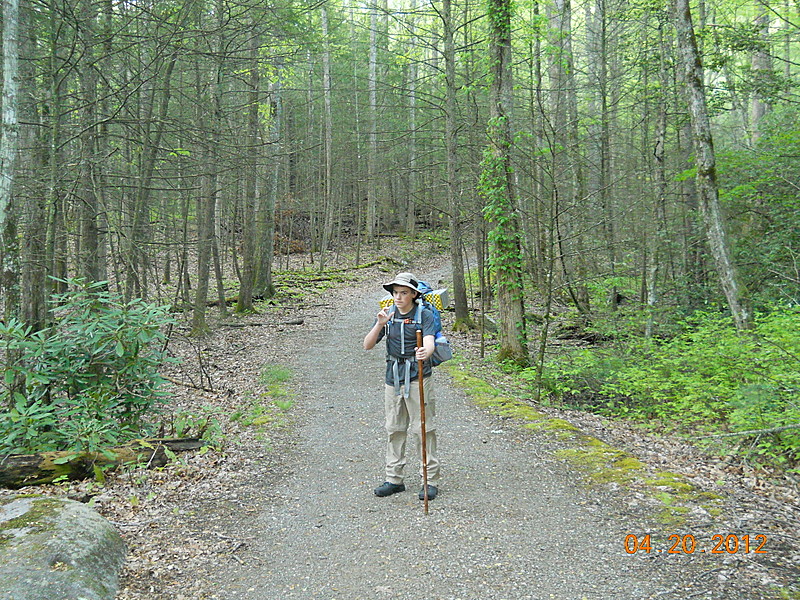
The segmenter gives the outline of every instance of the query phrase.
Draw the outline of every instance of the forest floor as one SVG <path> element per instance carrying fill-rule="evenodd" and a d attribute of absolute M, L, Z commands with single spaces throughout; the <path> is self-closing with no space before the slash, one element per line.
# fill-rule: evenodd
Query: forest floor
<path fill-rule="evenodd" d="M 559 457 L 570 444 L 551 432 L 526 430 L 515 418 L 499 416 L 475 405 L 441 368 L 435 375 L 440 456 L 444 468 L 441 492 L 425 517 L 418 496 L 419 480 L 413 460 L 407 465 L 407 492 L 380 499 L 371 490 L 382 482 L 384 437 L 382 409 L 383 351 L 364 352 L 360 343 L 374 319 L 382 283 L 404 267 L 381 263 L 347 273 L 348 280 L 291 306 L 272 307 L 247 317 L 223 319 L 203 341 L 188 338 L 184 329 L 174 335 L 169 349 L 184 362 L 169 375 L 177 383 L 170 421 L 181 432 L 204 426 L 216 445 L 206 451 L 181 454 L 167 468 L 110 473 L 104 485 L 88 482 L 31 489 L 88 500 L 121 531 L 130 549 L 117 600 L 412 598 L 423 596 L 440 599 L 722 599 L 797 598 L 800 593 L 800 508 L 796 484 L 766 481 L 744 466 L 703 454 L 683 442 L 581 412 L 539 408 L 548 415 L 569 421 L 583 432 L 642 460 L 646 475 L 631 481 L 590 484 L 580 467 Z M 679 519 L 663 516 L 685 481 L 706 501 L 683 502 Z M 711 553 L 719 535 L 750 536 L 750 551 Z M 452 335 L 461 363 L 477 362 L 476 335 Z M 422 278 L 448 280 L 449 268 L 432 259 L 412 267 Z M 650 533 L 652 551 L 626 552 L 626 535 L 633 534 L 640 540 Z M 696 552 L 671 554 L 674 535 L 681 545 L 694 536 Z M 763 555 L 753 552 L 758 534 L 766 536 Z"/>

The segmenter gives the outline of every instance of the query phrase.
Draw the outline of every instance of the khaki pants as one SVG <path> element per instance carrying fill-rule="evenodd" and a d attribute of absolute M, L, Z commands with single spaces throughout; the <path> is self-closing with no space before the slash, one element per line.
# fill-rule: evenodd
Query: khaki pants
<path fill-rule="evenodd" d="M 420 466 L 420 476 L 422 476 L 421 445 L 421 420 L 418 381 L 411 381 L 410 398 L 403 398 L 401 394 L 396 396 L 394 386 L 385 385 L 385 426 L 388 436 L 386 455 L 386 481 L 395 484 L 403 484 L 403 470 L 406 464 L 406 445 L 409 438 L 418 450 Z M 437 446 L 435 419 L 436 413 L 433 377 L 424 379 L 428 484 L 437 486 L 440 476 L 438 459 L 436 458 Z"/>

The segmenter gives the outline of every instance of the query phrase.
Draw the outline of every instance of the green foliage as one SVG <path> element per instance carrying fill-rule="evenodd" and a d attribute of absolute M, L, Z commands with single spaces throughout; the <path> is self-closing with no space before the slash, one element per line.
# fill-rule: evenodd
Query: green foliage
<path fill-rule="evenodd" d="M 281 410 L 285 412 L 291 409 L 294 404 L 294 399 L 288 399 L 284 400 L 276 398 L 273 401 L 276 406 Z"/>
<path fill-rule="evenodd" d="M 270 428 L 279 428 L 284 426 L 289 422 L 285 414 L 296 404 L 292 392 L 285 385 L 292 379 L 293 373 L 289 368 L 276 364 L 264 364 L 258 378 L 258 384 L 267 389 L 256 398 L 250 398 L 240 406 L 238 410 L 230 416 L 230 420 L 239 424 L 243 427 L 254 427 L 263 434 Z"/>
<path fill-rule="evenodd" d="M 262 367 L 259 377 L 258 383 L 268 388 L 271 392 L 283 389 L 283 385 L 292 379 L 293 375 L 291 369 L 282 365 L 272 364 L 267 364 Z"/>
<path fill-rule="evenodd" d="M 0 414 L 0 453 L 57 450 L 98 450 L 139 434 L 145 416 L 163 399 L 162 382 L 158 369 L 167 359 L 163 348 L 165 339 L 163 328 L 171 321 L 167 307 L 148 304 L 140 300 L 125 302 L 118 296 L 106 290 L 104 282 L 87 284 L 81 280 L 67 280 L 73 291 L 53 297 L 51 312 L 53 326 L 35 333 L 14 319 L 0 325 L 0 338 L 4 346 L 4 384 L 0 390 L 0 404 L 8 409 Z"/>
<path fill-rule="evenodd" d="M 714 314 L 698 313 L 683 323 L 684 332 L 664 342 L 649 342 L 634 337 L 605 349 L 578 349 L 550 362 L 545 370 L 544 383 L 547 392 L 565 402 L 605 414 L 651 422 L 676 423 L 680 429 L 712 428 L 739 431 L 772 429 L 800 422 L 800 307 L 773 310 L 757 318 L 755 331 L 747 335 L 738 335 L 726 316 Z M 754 438 L 752 452 L 771 463 L 795 463 L 800 460 L 800 430 L 789 430 L 772 434 L 759 435 Z M 535 373 L 531 370 L 522 374 L 533 382 Z"/>
<path fill-rule="evenodd" d="M 495 226 L 488 233 L 491 250 L 489 260 L 490 267 L 506 285 L 520 285 L 522 278 L 522 260 L 520 250 L 522 241 L 517 221 L 518 217 L 508 183 L 509 167 L 507 158 L 498 155 L 491 148 L 487 148 L 484 153 L 478 187 L 478 192 L 485 202 L 483 213 L 485 220 Z"/>
<path fill-rule="evenodd" d="M 270 398 L 273 405 L 283 412 L 287 412 L 294 404 L 293 393 L 288 389 L 287 384 L 293 377 L 292 371 L 287 367 L 276 364 L 266 364 L 262 369 L 259 378 L 259 383 L 266 388 L 265 397 Z"/>
<path fill-rule="evenodd" d="M 258 378 L 258 384 L 267 389 L 257 401 L 252 402 L 247 410 L 236 416 L 236 420 L 240 420 L 246 426 L 254 425 L 258 426 L 272 423 L 279 425 L 284 423 L 277 411 L 287 412 L 294 406 L 295 402 L 292 392 L 287 386 L 288 382 L 293 378 L 293 372 L 287 367 L 277 364 L 264 364 Z"/>
<path fill-rule="evenodd" d="M 586 285 L 592 298 L 597 298 L 601 303 L 605 303 L 613 291 L 628 298 L 636 297 L 638 292 L 637 288 L 641 285 L 640 280 L 632 276 L 626 276 L 618 275 L 616 276 L 608 276 L 587 281 Z M 619 266 L 624 268 L 624 265 Z"/>
<path fill-rule="evenodd" d="M 609 401 L 599 395 L 604 383 L 613 377 L 615 373 L 624 368 L 624 359 L 607 352 L 584 349 L 577 349 L 548 363 L 542 377 L 542 385 L 546 393 L 552 397 L 578 405 L 584 408 L 602 408 Z M 530 368 L 523 371 L 520 375 L 523 380 L 533 383 L 536 381 L 536 368 Z"/>
<path fill-rule="evenodd" d="M 510 35 L 510 24 L 513 13 L 513 8 L 511 0 L 489 0 L 487 3 L 487 14 L 491 24 L 491 28 L 506 35 Z"/>
<path fill-rule="evenodd" d="M 759 124 L 762 134 L 755 147 L 747 151 L 738 148 L 720 154 L 719 163 L 720 180 L 723 184 L 720 195 L 727 214 L 741 217 L 729 220 L 729 230 L 736 262 L 754 306 L 764 309 L 777 302 L 800 303 L 800 278 L 798 274 L 797 257 L 800 253 L 800 201 L 795 184 L 787 174 L 797 172 L 800 167 L 800 130 L 796 125 L 799 115 L 796 109 L 776 109 L 768 114 Z"/>
<path fill-rule="evenodd" d="M 206 405 L 199 409 L 180 411 L 173 416 L 173 432 L 176 437 L 195 437 L 201 439 L 208 447 L 219 449 L 223 447 L 224 437 L 219 417 L 220 409 L 216 407 Z"/>
<path fill-rule="evenodd" d="M 40 450 L 54 450 L 58 448 L 59 436 L 55 430 L 58 420 L 52 408 L 47 406 L 40 400 L 28 403 L 22 394 L 16 393 L 15 402 L 8 412 L 0 414 L 0 447 L 4 451 L 16 451 L 23 452 L 34 443 Z"/>

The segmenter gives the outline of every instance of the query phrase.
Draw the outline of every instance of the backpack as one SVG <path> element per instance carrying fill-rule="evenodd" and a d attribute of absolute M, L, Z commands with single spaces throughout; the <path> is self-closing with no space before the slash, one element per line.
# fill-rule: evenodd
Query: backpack
<path fill-rule="evenodd" d="M 422 319 L 421 312 L 423 307 L 428 309 L 433 313 L 435 336 L 435 349 L 433 354 L 430 358 L 431 366 L 436 366 L 454 357 L 449 341 L 442 332 L 441 315 L 440 311 L 448 302 L 447 289 L 434 290 L 427 282 L 418 281 L 418 288 L 422 293 L 422 300 L 418 302 L 416 314 L 414 319 L 417 329 L 421 328 Z M 395 308 L 390 309 L 390 319 L 393 320 Z M 388 305 L 386 299 L 380 302 L 382 306 Z M 392 307 L 394 302 L 389 297 Z"/>

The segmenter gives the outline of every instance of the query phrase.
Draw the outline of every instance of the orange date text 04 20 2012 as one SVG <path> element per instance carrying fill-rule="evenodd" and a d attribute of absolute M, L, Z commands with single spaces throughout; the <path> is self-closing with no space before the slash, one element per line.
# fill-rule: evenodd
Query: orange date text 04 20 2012
<path fill-rule="evenodd" d="M 707 541 L 691 534 L 680 535 L 672 534 L 667 537 L 667 541 L 663 548 L 652 542 L 650 533 L 640 536 L 632 534 L 626 535 L 624 543 L 625 550 L 628 554 L 645 553 L 690 554 L 697 553 L 720 554 L 741 554 L 745 553 L 766 554 L 767 536 L 762 534 L 752 535 L 754 536 L 730 534 L 713 534 Z"/>

